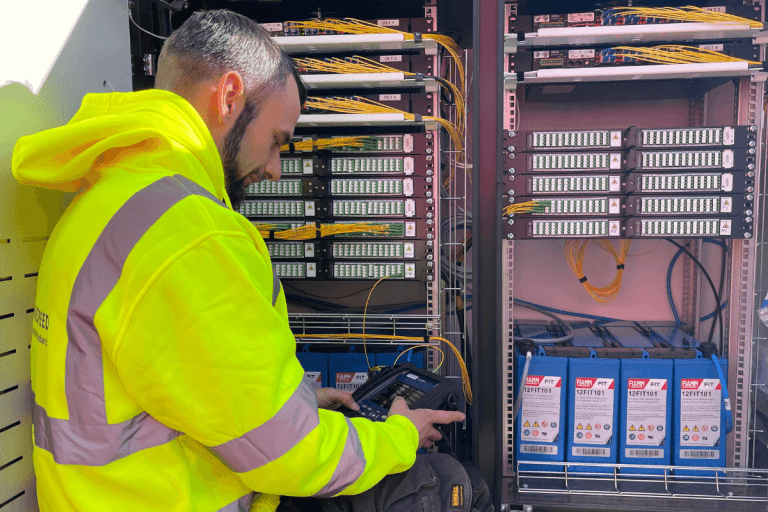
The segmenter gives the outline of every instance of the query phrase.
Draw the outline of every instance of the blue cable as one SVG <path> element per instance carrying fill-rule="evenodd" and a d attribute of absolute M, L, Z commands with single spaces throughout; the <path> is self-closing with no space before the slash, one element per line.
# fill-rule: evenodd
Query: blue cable
<path fill-rule="evenodd" d="M 672 272 L 678 258 L 683 254 L 683 250 L 679 250 L 673 257 L 668 268 L 667 279 L 667 291 L 669 303 L 676 323 L 679 327 L 682 323 L 677 312 L 672 295 L 671 284 L 671 280 Z M 720 246 L 726 248 L 724 243 L 714 239 L 704 239 L 704 242 Z M 717 313 L 717 308 L 716 310 L 700 318 L 699 321 L 702 322 L 713 318 Z M 727 304 L 727 300 L 720 305 L 721 310 L 725 308 Z M 768 303 L 768 297 L 766 301 Z"/>
<path fill-rule="evenodd" d="M 733 428 L 733 420 L 730 401 L 725 378 L 716 354 L 712 354 L 711 358 L 714 363 L 721 383 L 723 394 L 723 400 L 725 405 L 726 419 L 726 434 L 730 433 Z"/>
<path fill-rule="evenodd" d="M 551 312 L 566 315 L 596 320 L 602 323 L 614 322 L 621 321 L 621 320 L 605 317 L 573 312 L 562 310 L 541 305 L 519 299 L 514 299 L 514 301 L 520 303 L 529 305 Z"/>

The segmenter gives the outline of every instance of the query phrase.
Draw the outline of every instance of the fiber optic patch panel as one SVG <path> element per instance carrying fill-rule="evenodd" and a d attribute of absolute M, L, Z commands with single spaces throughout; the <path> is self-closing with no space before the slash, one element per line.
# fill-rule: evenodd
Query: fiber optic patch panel
<path fill-rule="evenodd" d="M 648 65 L 654 64 L 643 61 L 631 56 L 632 51 L 627 49 L 619 50 L 608 48 L 547 49 L 526 50 L 520 49 L 515 53 L 507 56 L 507 71 L 511 73 L 534 71 L 544 69 L 583 68 Z M 700 44 L 694 45 L 704 50 L 715 51 L 724 55 L 748 61 L 760 61 L 759 47 L 748 41 L 732 41 L 727 42 Z M 760 65 L 751 65 L 752 68 Z"/>
<path fill-rule="evenodd" d="M 718 127 L 664 128 L 643 128 L 631 127 L 624 129 L 616 129 L 531 131 L 505 132 L 503 147 L 509 151 L 510 146 L 515 148 L 512 152 L 525 152 L 563 150 L 569 151 L 578 150 L 617 150 L 637 147 L 642 149 L 655 148 L 735 147 L 756 147 L 756 125 L 748 126 Z"/>
<path fill-rule="evenodd" d="M 753 223 L 745 220 L 733 217 L 724 218 L 716 216 L 702 218 L 643 218 L 631 217 L 623 219 L 597 218 L 578 219 L 548 218 L 510 218 L 506 226 L 507 237 L 511 239 L 583 238 L 652 238 L 656 237 L 717 238 L 752 238 Z"/>
<path fill-rule="evenodd" d="M 380 135 L 373 135 L 367 136 L 361 142 L 362 146 L 342 146 L 320 149 L 302 150 L 295 147 L 298 139 L 289 144 L 289 150 L 283 154 L 283 159 L 290 158 L 290 155 L 295 153 L 300 154 L 319 153 L 324 154 L 369 153 L 385 153 L 421 155 L 434 153 L 434 133 L 429 132 L 425 133 Z M 312 137 L 302 137 L 301 141 L 316 140 L 320 137 L 316 135 Z M 344 137 L 357 136 L 357 134 L 344 135 Z"/>
<path fill-rule="evenodd" d="M 337 241 L 320 240 L 316 241 L 266 241 L 270 256 L 274 260 L 299 260 L 303 259 L 322 260 L 332 259 L 337 260 L 367 260 L 376 259 L 399 260 L 426 260 L 431 251 L 427 246 L 426 240 L 418 240 L 410 241 L 404 240 L 382 241 L 352 240 L 343 240 Z"/>
<path fill-rule="evenodd" d="M 548 203 L 542 206 L 543 212 L 515 214 L 516 218 L 529 216 L 533 217 L 550 216 L 616 216 L 651 215 L 655 216 L 678 215 L 703 215 L 720 214 L 737 217 L 748 217 L 753 214 L 754 202 L 746 200 L 744 195 L 716 195 L 638 196 L 630 196 L 624 197 L 607 195 L 598 197 L 582 196 L 553 196 L 549 197 L 529 196 L 515 196 L 515 203 L 525 203 L 533 200 Z"/>
<path fill-rule="evenodd" d="M 320 176 L 329 175 L 339 176 L 372 175 L 428 175 L 434 172 L 434 159 L 429 155 L 399 156 L 363 155 L 357 156 L 337 157 L 309 156 L 302 158 L 287 157 L 281 158 L 281 172 L 286 178 L 302 175 L 316 175 Z"/>
<path fill-rule="evenodd" d="M 296 179 L 282 179 L 278 181 L 264 181 L 247 186 L 247 193 L 249 197 L 256 196 L 263 197 L 274 196 L 287 197 L 291 196 L 302 197 L 332 197 L 355 196 L 391 196 L 424 197 L 432 188 L 431 183 L 427 183 L 426 178 L 383 178 L 370 177 L 366 178 L 312 179 L 308 178 Z"/>
<path fill-rule="evenodd" d="M 654 193 L 718 193 L 725 192 L 739 195 L 746 194 L 747 201 L 753 201 L 750 197 L 754 192 L 754 177 L 748 176 L 751 172 L 698 172 L 676 173 L 657 173 L 637 172 L 618 174 L 593 174 L 589 173 L 565 175 L 510 175 L 510 187 L 507 192 L 509 196 L 524 195 L 599 194 Z"/>
<path fill-rule="evenodd" d="M 269 31 L 272 36 L 305 36 L 328 35 L 338 34 L 338 32 L 330 30 L 323 30 L 307 28 L 299 28 L 290 22 L 278 22 L 274 23 L 262 23 L 261 27 Z M 382 26 L 388 27 L 407 32 L 410 30 L 410 18 L 390 18 L 392 19 L 369 20 L 369 22 Z"/>
<path fill-rule="evenodd" d="M 355 219 L 347 221 L 329 221 L 325 222 L 317 221 L 287 221 L 283 219 L 253 219 L 253 224 L 263 229 L 266 225 L 274 233 L 302 227 L 308 225 L 314 226 L 318 229 L 340 223 L 346 224 L 363 222 L 369 225 L 384 225 L 387 229 L 383 232 L 360 232 L 331 235 L 327 239 L 339 240 L 344 239 L 368 239 L 372 238 L 391 239 L 427 239 L 426 245 L 431 249 L 434 245 L 426 223 L 427 219 L 418 219 L 405 221 L 395 220 L 372 220 L 366 219 L 362 221 Z M 275 236 L 266 236 L 265 240 L 269 243 Z"/>
<path fill-rule="evenodd" d="M 356 218 L 367 217 L 397 217 L 408 218 L 421 216 L 421 212 L 427 212 L 426 216 L 430 221 L 432 207 L 428 207 L 427 199 L 380 199 L 360 200 L 356 199 L 318 200 L 265 200 L 251 201 L 247 200 L 240 203 L 239 213 L 249 218 L 268 217 L 276 218 L 297 217 L 325 218 L 330 217 Z"/>
<path fill-rule="evenodd" d="M 428 280 L 432 273 L 425 263 L 416 261 L 408 262 L 386 261 L 364 262 L 318 261 L 314 262 L 278 261 L 273 261 L 273 268 L 280 279 L 323 280 L 378 280 L 385 277 L 396 280 L 414 280 L 423 281 Z"/>
<path fill-rule="evenodd" d="M 578 13 L 516 16 L 514 20 L 509 21 L 509 33 L 516 32 L 534 32 L 541 29 L 554 28 L 611 26 L 620 25 L 647 25 L 656 24 L 681 23 L 670 20 L 633 15 L 629 16 L 619 16 L 617 11 L 610 9 L 591 11 Z M 753 20 L 760 20 L 760 10 L 746 5 L 731 4 L 717 8 L 722 12 Z"/>
<path fill-rule="evenodd" d="M 543 153 L 519 153 L 507 152 L 510 167 L 522 160 L 523 169 L 509 168 L 519 172 L 561 172 L 584 171 L 630 171 L 636 169 L 678 170 L 689 169 L 717 169 L 754 170 L 756 147 L 748 148 L 679 150 L 650 150 L 632 149 L 625 152 Z"/>

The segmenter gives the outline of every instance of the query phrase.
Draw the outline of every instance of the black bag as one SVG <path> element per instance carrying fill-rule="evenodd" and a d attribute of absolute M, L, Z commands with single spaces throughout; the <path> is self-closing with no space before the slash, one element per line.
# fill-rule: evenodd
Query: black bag
<path fill-rule="evenodd" d="M 371 489 L 359 495 L 351 496 L 341 496 L 326 499 L 296 498 L 283 498 L 277 512 L 493 512 L 492 500 L 486 483 L 479 471 L 471 467 L 465 467 L 458 460 L 448 455 L 439 453 L 418 454 L 416 461 L 410 469 L 402 473 L 387 476 Z"/>

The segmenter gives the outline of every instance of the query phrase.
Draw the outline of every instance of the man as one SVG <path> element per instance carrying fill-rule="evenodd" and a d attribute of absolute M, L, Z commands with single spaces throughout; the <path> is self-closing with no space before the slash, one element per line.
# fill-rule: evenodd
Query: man
<path fill-rule="evenodd" d="M 266 246 L 252 224 L 231 209 L 249 183 L 280 177 L 279 149 L 292 135 L 306 93 L 292 62 L 257 24 L 229 11 L 194 14 L 165 44 L 159 62 L 156 91 L 87 95 L 79 111 L 67 125 L 19 140 L 13 155 L 13 173 L 19 182 L 78 193 L 51 235 L 39 272 L 32 353 L 32 384 L 34 395 L 34 462 L 42 511 L 192 511 L 197 512 L 275 510 L 280 495 L 324 497 L 365 492 L 387 475 L 406 471 L 414 462 L 416 449 L 441 438 L 433 424 L 463 420 L 462 413 L 410 410 L 401 399 L 393 405 L 387 422 L 377 424 L 324 409 L 341 403 L 356 408 L 349 394 L 326 390 L 317 394 L 305 383 L 288 322 L 284 294 L 272 270 Z"/>

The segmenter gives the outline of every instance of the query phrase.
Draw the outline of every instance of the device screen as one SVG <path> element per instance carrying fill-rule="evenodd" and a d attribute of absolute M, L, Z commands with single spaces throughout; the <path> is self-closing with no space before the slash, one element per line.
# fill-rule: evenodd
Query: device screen
<path fill-rule="evenodd" d="M 386 410 L 390 408 L 394 399 L 398 396 L 400 396 L 405 399 L 409 407 L 413 405 L 417 400 L 425 394 L 424 391 L 419 390 L 406 385 L 400 382 L 393 382 L 370 399 L 370 401 Z"/>

